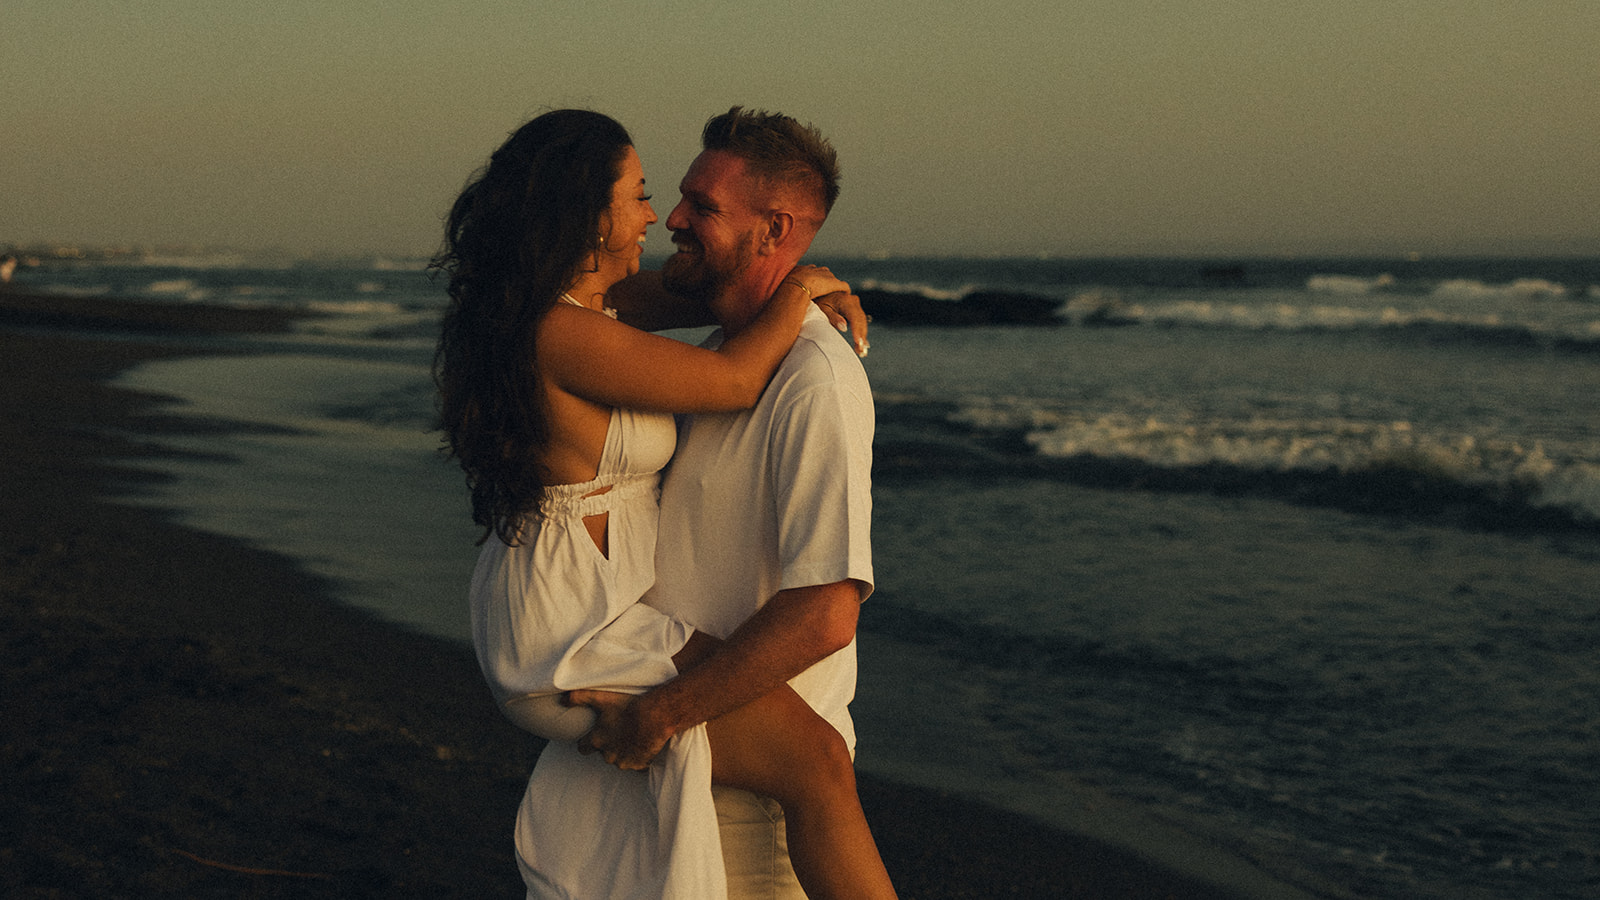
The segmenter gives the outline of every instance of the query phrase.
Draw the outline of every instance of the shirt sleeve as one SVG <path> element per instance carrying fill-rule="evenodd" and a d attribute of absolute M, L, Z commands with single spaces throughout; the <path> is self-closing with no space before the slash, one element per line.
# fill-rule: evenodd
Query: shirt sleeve
<path fill-rule="evenodd" d="M 795 394 L 779 411 L 771 436 L 770 456 L 782 576 L 779 589 L 808 587 L 852 579 L 862 583 L 862 600 L 874 590 L 870 535 L 871 515 L 871 449 L 875 416 L 869 389 L 834 380 L 810 385 Z"/>

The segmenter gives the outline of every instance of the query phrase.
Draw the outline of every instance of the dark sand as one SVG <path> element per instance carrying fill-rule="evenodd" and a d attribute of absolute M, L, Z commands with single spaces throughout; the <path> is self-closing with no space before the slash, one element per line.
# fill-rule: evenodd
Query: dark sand
<path fill-rule="evenodd" d="M 37 298 L 0 288 L 0 441 L 0 627 L 4 691 L 0 700 L 0 893 L 6 897 L 320 897 L 517 898 L 523 896 L 510 847 L 511 820 L 540 742 L 515 730 L 494 712 L 468 647 L 402 630 L 332 601 L 326 588 L 281 557 L 168 523 L 152 512 L 103 503 L 96 497 L 137 477 L 112 461 L 153 452 L 136 435 L 182 426 L 153 414 L 150 399 L 111 389 L 102 380 L 142 360 L 198 351 L 188 335 L 284 328 L 285 317 L 271 312 Z M 1219 898 L 1227 896 L 1109 847 L 996 810 L 914 789 L 863 779 L 861 793 L 888 866 L 904 898 Z M 140 335 L 137 341 L 105 339 L 105 333 Z"/>

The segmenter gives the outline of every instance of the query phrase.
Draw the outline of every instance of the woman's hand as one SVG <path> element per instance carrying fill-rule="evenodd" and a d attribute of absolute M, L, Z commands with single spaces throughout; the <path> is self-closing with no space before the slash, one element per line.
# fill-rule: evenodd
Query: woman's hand
<path fill-rule="evenodd" d="M 852 336 L 854 348 L 858 356 L 865 357 L 870 346 L 866 336 L 870 318 L 861 306 L 860 298 L 851 292 L 849 284 L 833 275 L 826 266 L 798 265 L 784 279 L 798 284 L 808 291 L 812 299 L 841 333 L 847 332 Z"/>
<path fill-rule="evenodd" d="M 637 696 L 600 690 L 575 690 L 567 692 L 566 703 L 570 706 L 586 706 L 596 711 L 595 726 L 578 741 L 578 750 L 584 754 L 599 752 L 606 762 L 624 770 L 643 771 L 662 750 L 672 735 L 652 726 L 646 711 L 646 706 Z"/>
<path fill-rule="evenodd" d="M 858 357 L 865 357 L 870 347 L 867 337 L 867 328 L 872 318 L 865 312 L 857 295 L 847 292 L 835 292 L 814 299 L 814 301 L 839 331 L 851 335 L 854 349 Z"/>
<path fill-rule="evenodd" d="M 791 280 L 803 286 L 813 298 L 836 292 L 849 292 L 850 288 L 848 283 L 838 278 L 825 266 L 801 264 L 794 267 L 785 278 L 786 281 Z"/>

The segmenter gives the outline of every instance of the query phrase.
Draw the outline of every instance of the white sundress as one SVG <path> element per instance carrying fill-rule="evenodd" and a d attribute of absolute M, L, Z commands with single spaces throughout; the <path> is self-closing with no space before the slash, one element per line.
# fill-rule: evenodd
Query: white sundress
<path fill-rule="evenodd" d="M 472 631 L 479 662 L 496 700 L 522 727 L 530 727 L 505 704 L 582 687 L 638 692 L 676 676 L 671 657 L 688 639 L 690 628 L 637 601 L 653 583 L 660 473 L 676 446 L 672 416 L 613 409 L 597 477 L 588 483 L 548 487 L 537 517 L 526 523 L 516 548 L 490 537 L 479 556 L 471 587 Z M 518 811 L 516 832 L 517 855 L 530 899 L 719 900 L 727 896 L 720 841 L 710 789 L 710 748 L 703 725 L 674 737 L 647 773 L 619 771 L 597 755 L 581 755 L 569 739 L 553 739 L 540 756 Z M 582 519 L 607 512 L 609 558 L 600 552 Z"/>

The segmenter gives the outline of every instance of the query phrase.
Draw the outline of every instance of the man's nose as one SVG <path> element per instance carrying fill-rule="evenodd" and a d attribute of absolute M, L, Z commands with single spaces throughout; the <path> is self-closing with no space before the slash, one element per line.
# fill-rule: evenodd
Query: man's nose
<path fill-rule="evenodd" d="M 686 228 L 687 224 L 683 210 L 684 210 L 685 201 L 680 200 L 678 204 L 674 206 L 665 223 L 668 230 L 673 231 L 678 231 Z"/>

